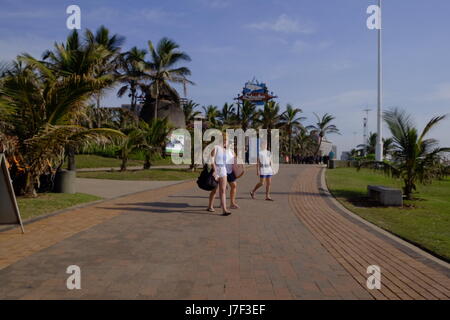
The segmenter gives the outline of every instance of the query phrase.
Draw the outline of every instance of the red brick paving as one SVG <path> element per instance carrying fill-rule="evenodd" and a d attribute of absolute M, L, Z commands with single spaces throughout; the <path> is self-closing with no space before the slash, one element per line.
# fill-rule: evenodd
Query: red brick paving
<path fill-rule="evenodd" d="M 249 193 L 257 179 L 254 170 L 249 171 L 239 182 L 238 200 L 241 208 L 228 218 L 206 212 L 207 193 L 197 189 L 194 183 L 190 183 L 147 192 L 106 202 L 45 220 L 45 232 L 50 239 L 46 239 L 37 222 L 28 226 L 28 238 L 16 236 L 16 246 L 3 246 L 0 251 L 5 257 L 14 256 L 0 272 L 0 298 L 9 299 L 265 299 L 449 299 L 449 279 L 447 275 L 411 256 L 373 231 L 362 227 L 336 210 L 319 190 L 317 179 L 321 169 L 314 166 L 282 166 L 279 174 L 274 178 L 273 193 L 276 202 L 270 203 L 263 200 L 263 194 L 259 193 L 256 200 L 250 200 Z M 82 290 L 70 291 L 65 288 L 66 267 L 72 264 L 80 265 L 82 272 Z M 382 270 L 382 290 L 368 291 L 365 285 L 367 277 L 365 273 L 367 265 L 378 264 Z M 74 222 L 71 228 L 57 226 L 61 219 Z M 3 239 L 11 236 L 0 235 L 0 246 L 7 244 Z M 27 247 L 26 253 L 21 253 L 21 247 Z"/>
<path fill-rule="evenodd" d="M 311 231 L 314 235 L 336 259 L 360 284 L 364 284 L 367 276 L 366 269 L 368 265 L 377 265 L 381 268 L 382 278 L 382 290 L 368 290 L 374 299 L 450 299 L 450 280 L 448 276 L 413 258 L 381 237 L 375 232 L 371 232 L 359 226 L 346 217 L 339 213 L 327 203 L 325 196 L 321 194 L 316 182 L 322 168 L 316 167 L 304 171 L 298 178 L 292 189 L 292 193 L 290 197 L 290 202 L 300 219 Z"/>

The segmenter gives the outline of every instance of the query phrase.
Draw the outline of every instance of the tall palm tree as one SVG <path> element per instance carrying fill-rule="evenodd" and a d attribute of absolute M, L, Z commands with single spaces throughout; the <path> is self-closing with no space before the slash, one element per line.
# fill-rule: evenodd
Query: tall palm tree
<path fill-rule="evenodd" d="M 192 84 L 194 83 L 186 78 L 191 75 L 191 71 L 187 67 L 181 66 L 182 67 L 177 66 L 180 62 L 191 61 L 189 55 L 184 52 L 179 50 L 180 46 L 174 41 L 164 37 L 158 43 L 156 48 L 151 41 L 148 42 L 149 52 L 151 57 L 150 61 L 146 62 L 146 74 L 151 82 L 149 87 L 150 93 L 155 100 L 154 117 L 156 120 L 159 104 L 160 92 L 164 87 L 170 91 L 174 90 L 170 85 L 170 83 L 187 84 L 185 83 Z"/>
<path fill-rule="evenodd" d="M 308 126 L 307 129 L 310 130 L 316 134 L 317 134 L 318 138 L 318 145 L 315 153 L 316 157 L 319 153 L 322 143 L 324 137 L 328 134 L 340 134 L 339 129 L 333 124 L 332 123 L 335 119 L 335 117 L 327 113 L 325 113 L 321 118 L 318 114 L 314 113 L 315 116 L 317 120 L 316 124 Z"/>
<path fill-rule="evenodd" d="M 104 58 L 98 65 L 95 72 L 97 77 L 107 74 L 114 74 L 114 72 L 117 68 L 119 60 L 120 55 L 121 47 L 125 41 L 125 38 L 116 34 L 110 36 L 110 31 L 106 27 L 102 25 L 97 29 L 95 35 L 91 30 L 87 29 L 85 33 L 85 41 L 87 47 L 101 47 L 107 50 L 108 54 Z M 95 98 L 97 106 L 97 108 L 101 108 L 100 101 L 103 93 L 103 89 L 101 91 L 95 94 Z"/>
<path fill-rule="evenodd" d="M 137 103 L 138 96 L 138 91 L 141 86 L 144 73 L 144 61 L 146 53 L 146 50 L 140 49 L 133 47 L 127 52 L 121 55 L 118 60 L 119 70 L 119 81 L 123 84 L 118 91 L 117 94 L 118 97 L 122 97 L 126 92 L 129 92 L 128 96 L 130 97 L 131 101 L 131 111 L 135 112 Z"/>
<path fill-rule="evenodd" d="M 280 123 L 281 117 L 280 112 L 280 108 L 279 104 L 273 101 L 265 102 L 263 109 L 258 111 L 255 118 L 254 123 L 257 127 L 268 130 L 268 148 L 271 149 L 271 130 L 280 127 Z"/>
<path fill-rule="evenodd" d="M 108 41 L 104 40 L 109 37 L 104 28 L 100 28 L 95 37 L 89 30 L 86 31 L 85 40 L 81 39 L 77 30 L 73 30 L 69 35 L 65 43 L 55 43 L 53 50 L 47 50 L 43 55 L 43 61 L 39 61 L 28 55 L 24 55 L 24 59 L 31 65 L 45 67 L 53 72 L 57 77 L 65 78 L 73 76 L 102 84 L 93 95 L 97 96 L 97 103 L 99 103 L 99 97 L 104 90 L 112 88 L 116 81 L 111 64 L 118 50 L 118 46 L 121 41 L 120 37 L 114 36 Z M 80 112 L 72 115 L 71 124 L 79 124 L 82 120 L 81 116 L 85 116 L 84 110 L 88 106 L 84 103 L 77 106 L 77 108 Z M 68 144 L 69 170 L 75 170 L 75 151 Z M 97 40 L 104 43 L 104 44 L 97 43 Z M 41 68 L 41 72 L 45 69 Z"/>
<path fill-rule="evenodd" d="M 200 115 L 201 113 L 200 111 L 196 110 L 199 106 L 200 105 L 191 100 L 190 99 L 187 103 L 183 104 L 183 111 L 187 128 L 191 128 L 192 127 L 196 117 Z"/>
<path fill-rule="evenodd" d="M 218 118 L 219 120 L 220 111 L 219 111 L 217 106 L 212 105 L 206 106 L 208 107 L 203 106 L 203 109 L 207 125 L 210 128 L 216 128 L 221 125 L 220 124 Z"/>
<path fill-rule="evenodd" d="M 287 104 L 286 110 L 281 116 L 281 121 L 282 127 L 286 130 L 288 138 L 288 148 L 289 158 L 292 162 L 293 151 L 292 146 L 292 136 L 294 131 L 303 127 L 301 122 L 307 118 L 299 116 L 300 113 L 302 113 L 302 110 L 298 108 L 294 108 L 291 104 Z"/>
<path fill-rule="evenodd" d="M 219 118 L 224 125 L 230 125 L 235 118 L 236 114 L 235 113 L 235 109 L 234 104 L 230 104 L 226 103 L 223 106 L 221 112 L 220 110 Z"/>
<path fill-rule="evenodd" d="M 263 109 L 258 112 L 256 117 L 255 122 L 259 127 L 270 130 L 279 127 L 281 118 L 280 112 L 280 108 L 279 104 L 273 101 L 265 103 Z"/>
<path fill-rule="evenodd" d="M 244 101 L 241 107 L 241 109 L 237 118 L 238 123 L 245 132 L 249 127 L 251 127 L 252 126 L 257 116 L 257 114 L 256 105 L 252 103 L 249 101 Z"/>
<path fill-rule="evenodd" d="M 362 164 L 365 166 L 373 166 L 377 168 L 381 168 L 389 175 L 402 179 L 404 184 L 403 189 L 405 195 L 407 199 L 411 200 L 416 187 L 417 183 L 431 183 L 433 179 L 439 178 L 441 173 L 438 164 L 440 163 L 442 154 L 450 151 L 450 147 L 439 147 L 437 140 L 427 137 L 431 130 L 442 121 L 446 119 L 446 115 L 434 117 L 429 121 L 421 132 L 416 128 L 410 116 L 403 110 L 397 108 L 384 112 L 384 119 L 388 126 L 391 132 L 393 141 L 392 156 L 392 160 L 390 163 L 382 162 L 370 162 Z"/>

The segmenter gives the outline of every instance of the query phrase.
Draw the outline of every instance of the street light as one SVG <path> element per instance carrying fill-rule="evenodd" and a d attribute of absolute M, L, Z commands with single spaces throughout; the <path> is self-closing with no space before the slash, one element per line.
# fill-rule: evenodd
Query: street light
<path fill-rule="evenodd" d="M 383 139 L 382 130 L 383 125 L 382 104 L 383 103 L 382 96 L 383 91 L 382 82 L 382 0 L 378 0 L 379 12 L 379 17 L 378 40 L 378 103 L 377 126 L 377 132 L 376 155 L 376 161 L 383 161 L 383 142 L 382 137 Z"/>

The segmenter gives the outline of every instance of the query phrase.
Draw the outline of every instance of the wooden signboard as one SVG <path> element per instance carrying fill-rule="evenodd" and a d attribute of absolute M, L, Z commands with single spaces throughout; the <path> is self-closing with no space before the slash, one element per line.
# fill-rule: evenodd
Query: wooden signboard
<path fill-rule="evenodd" d="M 24 234 L 24 229 L 22 223 L 19 210 L 11 181 L 7 164 L 6 159 L 3 153 L 0 153 L 0 225 L 12 225 L 19 224 Z"/>

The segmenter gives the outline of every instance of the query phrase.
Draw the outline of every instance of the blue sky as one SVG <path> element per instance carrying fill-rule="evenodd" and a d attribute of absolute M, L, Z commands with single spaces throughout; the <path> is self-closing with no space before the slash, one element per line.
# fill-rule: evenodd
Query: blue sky
<path fill-rule="evenodd" d="M 40 1 L 0 0 L 0 60 L 10 60 L 23 51 L 38 56 L 56 41 L 63 41 L 69 32 L 66 28 L 66 6 L 73 4 L 80 5 L 82 13 L 82 28 L 94 29 L 103 24 L 113 32 L 126 37 L 125 49 L 135 46 L 146 48 L 148 40 L 157 41 L 165 35 L 173 39 L 193 58 L 188 65 L 193 72 L 192 79 L 197 85 L 188 88 L 188 96 L 202 105 L 214 104 L 221 106 L 226 102 L 232 102 L 244 83 L 255 76 L 277 94 L 283 109 L 287 102 L 303 109 L 307 117 L 306 126 L 314 120 L 313 112 L 334 114 L 342 135 L 329 137 L 338 147 L 339 152 L 347 150 L 362 142 L 362 110 L 367 107 L 372 108 L 369 125 L 371 131 L 376 131 L 376 32 L 366 28 L 366 10 L 369 5 L 376 4 L 376 0 L 169 0 L 162 1 L 142 0 L 125 1 L 105 0 L 86 1 L 44 0 Z M 450 112 L 450 18 L 450 0 L 384 0 L 384 51 L 385 107 L 403 107 L 412 113 L 418 125 L 422 126 L 431 116 Z M 450 146 L 450 119 L 432 133 L 443 145 Z M 129 101 L 116 98 L 112 91 L 104 100 L 106 106 L 118 106 Z"/>

